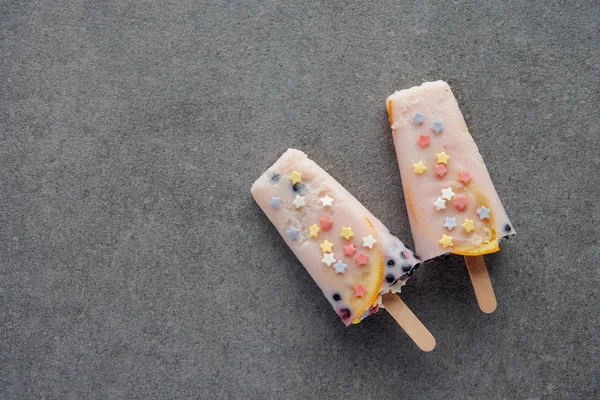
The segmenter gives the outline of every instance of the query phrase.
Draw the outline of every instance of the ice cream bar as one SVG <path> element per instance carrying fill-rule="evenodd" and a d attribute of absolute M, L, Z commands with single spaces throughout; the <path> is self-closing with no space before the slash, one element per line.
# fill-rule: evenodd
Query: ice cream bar
<path fill-rule="evenodd" d="M 398 292 L 420 263 L 419 259 L 354 197 L 334 179 L 301 151 L 289 149 L 252 185 L 251 193 L 256 201 L 319 287 L 346 326 L 359 322 L 385 305 L 381 295 Z"/>
<path fill-rule="evenodd" d="M 387 98 L 387 108 L 389 116 L 416 253 L 425 261 L 449 253 L 466 256 L 467 264 L 475 265 L 473 258 L 498 251 L 500 240 L 515 233 L 489 175 L 485 164 L 471 135 L 468 130 L 456 100 L 448 84 L 443 81 L 425 83 L 420 86 L 397 92 Z M 483 263 L 483 271 L 487 274 Z"/>

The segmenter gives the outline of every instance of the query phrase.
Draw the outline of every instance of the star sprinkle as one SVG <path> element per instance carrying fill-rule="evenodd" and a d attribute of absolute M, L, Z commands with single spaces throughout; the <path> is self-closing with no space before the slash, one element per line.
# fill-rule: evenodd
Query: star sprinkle
<path fill-rule="evenodd" d="M 364 297 L 367 291 L 365 287 L 360 283 L 359 284 L 353 287 L 355 297 Z"/>
<path fill-rule="evenodd" d="M 313 224 L 313 225 L 309 227 L 309 231 L 310 237 L 314 237 L 314 238 L 318 237 L 318 235 L 320 228 L 315 224 Z"/>
<path fill-rule="evenodd" d="M 347 240 L 354 236 L 351 227 L 342 227 L 342 231 L 339 235 L 343 237 Z"/>
<path fill-rule="evenodd" d="M 413 115 L 412 120 L 412 121 L 416 123 L 418 125 L 424 122 L 424 114 L 420 113 L 421 112 L 417 112 Z"/>
<path fill-rule="evenodd" d="M 335 260 L 333 253 L 326 253 L 323 258 L 322 261 L 324 263 L 328 266 L 332 266 L 330 265 L 336 262 L 336 258 Z"/>
<path fill-rule="evenodd" d="M 332 251 L 333 243 L 330 242 L 326 240 L 324 240 L 320 245 L 321 248 L 324 253 L 330 252 Z"/>
<path fill-rule="evenodd" d="M 442 122 L 443 121 L 435 120 L 434 121 L 432 127 L 436 134 L 439 134 L 444 128 Z"/>
<path fill-rule="evenodd" d="M 464 210 L 468 204 L 467 197 L 464 195 L 458 195 L 455 197 L 454 204 L 459 210 Z"/>
<path fill-rule="evenodd" d="M 453 192 L 451 187 L 449 187 L 441 190 L 442 194 L 441 198 L 449 200 L 451 200 L 455 193 Z"/>
<path fill-rule="evenodd" d="M 333 225 L 333 220 L 328 216 L 324 216 L 326 217 L 321 217 L 320 220 L 321 229 L 325 231 L 329 231 Z"/>
<path fill-rule="evenodd" d="M 303 173 L 294 170 L 290 177 L 292 184 L 296 184 L 297 183 L 302 182 L 301 174 Z"/>
<path fill-rule="evenodd" d="M 427 135 L 420 135 L 417 140 L 417 143 L 421 146 L 419 147 L 423 148 L 427 147 L 430 143 L 430 137 Z"/>
<path fill-rule="evenodd" d="M 448 236 L 444 234 L 443 234 L 442 238 L 439 242 L 444 248 L 453 246 L 453 241 L 452 243 L 453 238 L 452 236 Z"/>
<path fill-rule="evenodd" d="M 360 252 L 355 258 L 355 260 L 359 266 L 368 264 L 369 258 L 369 256 L 362 252 Z"/>
<path fill-rule="evenodd" d="M 446 217 L 445 222 L 443 226 L 447 228 L 450 231 L 455 227 L 457 226 L 456 219 L 455 217 Z"/>
<path fill-rule="evenodd" d="M 438 198 L 433 204 L 436 208 L 437 211 L 441 210 L 446 208 L 446 200 L 445 200 L 440 197 L 438 197 Z"/>
<path fill-rule="evenodd" d="M 414 173 L 419 174 L 420 174 L 424 173 L 427 169 L 427 168 L 422 161 L 418 161 L 420 162 L 416 164 L 413 164 L 414 169 Z"/>
<path fill-rule="evenodd" d="M 287 233 L 290 240 L 294 240 L 298 239 L 299 235 L 299 230 L 293 227 L 291 227 L 287 230 L 286 234 Z"/>
<path fill-rule="evenodd" d="M 334 265 L 335 272 L 336 274 L 341 273 L 345 273 L 345 270 L 347 266 L 348 265 L 344 263 L 340 260 L 335 264 Z"/>
<path fill-rule="evenodd" d="M 464 224 L 463 222 L 462 226 L 467 232 L 468 233 L 474 230 L 474 221 L 466 218 Z"/>
<path fill-rule="evenodd" d="M 489 209 L 484 206 L 481 206 L 477 211 L 481 220 L 485 219 L 489 219 L 490 215 L 490 209 Z"/>
<path fill-rule="evenodd" d="M 376 241 L 378 240 L 374 239 L 372 235 L 370 235 L 366 237 L 363 237 L 363 245 L 364 247 L 368 247 L 372 249 L 374 243 L 378 242 Z"/>
<path fill-rule="evenodd" d="M 344 255 L 350 257 L 354 256 L 355 252 L 357 251 L 357 247 L 353 244 L 355 243 L 351 243 L 348 245 L 343 247 L 344 249 Z"/>
<path fill-rule="evenodd" d="M 305 198 L 304 196 L 296 195 L 296 197 L 292 203 L 297 207 L 295 208 L 299 208 L 305 205 Z"/>
<path fill-rule="evenodd" d="M 326 196 L 320 199 L 320 200 L 322 203 L 323 207 L 327 207 L 327 206 L 331 207 L 334 199 L 329 197 L 327 194 Z"/>
<path fill-rule="evenodd" d="M 274 209 L 279 209 L 281 206 L 280 198 L 278 197 L 273 197 L 269 202 L 268 204 Z"/>
<path fill-rule="evenodd" d="M 435 167 L 435 174 L 443 178 L 447 172 L 448 171 L 445 165 L 441 164 L 436 164 Z"/>
<path fill-rule="evenodd" d="M 470 173 L 471 172 L 465 171 L 467 172 L 459 172 L 459 179 L 457 179 L 466 185 L 473 179 Z"/>
<path fill-rule="evenodd" d="M 446 164 L 447 166 L 447 163 L 450 158 L 445 152 L 439 152 L 441 153 L 436 153 L 436 155 L 437 163 L 442 164 Z"/>

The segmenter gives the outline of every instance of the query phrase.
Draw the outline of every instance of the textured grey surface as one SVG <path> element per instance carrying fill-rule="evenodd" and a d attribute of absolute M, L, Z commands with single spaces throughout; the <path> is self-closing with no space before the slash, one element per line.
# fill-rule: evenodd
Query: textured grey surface
<path fill-rule="evenodd" d="M 279 1 L 0 1 L 0 399 L 42 398 L 371 399 L 598 399 L 600 382 L 599 231 L 600 110 L 599 2 L 393 1 L 295 2 L 283 6 Z M 437 338 L 438 347 L 430 354 L 421 353 L 383 312 L 347 330 L 251 198 L 249 186 L 288 146 L 301 149 L 327 170 L 407 243 L 412 244 L 385 107 L 385 97 L 395 90 L 437 79 L 449 80 L 519 235 L 487 260 L 500 305 L 491 317 L 478 310 L 463 261 L 456 257 L 420 270 L 401 295 Z"/>

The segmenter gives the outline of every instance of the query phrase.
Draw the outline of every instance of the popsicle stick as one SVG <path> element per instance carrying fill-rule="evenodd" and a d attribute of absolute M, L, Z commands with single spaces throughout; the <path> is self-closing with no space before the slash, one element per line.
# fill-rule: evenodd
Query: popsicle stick
<path fill-rule="evenodd" d="M 483 256 L 464 256 L 477 300 L 481 310 L 486 313 L 491 313 L 497 308 L 497 303 L 493 288 L 490 279 Z"/>
<path fill-rule="evenodd" d="M 389 293 L 383 295 L 383 303 L 385 308 L 420 349 L 427 352 L 432 351 L 435 347 L 436 343 L 435 339 L 432 335 L 402 300 L 395 294 Z"/>

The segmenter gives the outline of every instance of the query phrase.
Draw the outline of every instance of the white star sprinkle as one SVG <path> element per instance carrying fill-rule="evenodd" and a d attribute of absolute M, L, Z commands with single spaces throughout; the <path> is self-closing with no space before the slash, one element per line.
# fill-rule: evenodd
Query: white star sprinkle
<path fill-rule="evenodd" d="M 295 208 L 299 208 L 305 205 L 305 197 L 303 196 L 297 195 L 293 202 L 293 204 L 297 207 Z"/>
<path fill-rule="evenodd" d="M 449 187 L 441 190 L 442 194 L 441 198 L 449 200 L 451 200 L 455 193 L 453 192 L 451 187 Z"/>
<path fill-rule="evenodd" d="M 455 217 L 446 217 L 445 222 L 443 226 L 444 226 L 450 231 L 455 227 L 457 226 L 456 219 Z"/>
<path fill-rule="evenodd" d="M 366 237 L 363 237 L 363 245 L 364 247 L 368 247 L 372 249 L 373 244 L 377 242 L 377 240 L 372 237 L 374 236 L 370 235 Z"/>
<path fill-rule="evenodd" d="M 490 209 L 489 209 L 484 206 L 481 206 L 477 211 L 477 212 L 479 215 L 481 220 L 486 219 L 486 218 L 489 219 L 490 215 Z"/>
<path fill-rule="evenodd" d="M 323 262 L 328 266 L 332 266 L 330 265 L 337 261 L 336 260 L 334 257 L 333 253 L 326 253 L 323 258 L 322 261 Z"/>
<path fill-rule="evenodd" d="M 433 204 L 436 208 L 437 211 L 441 210 L 446 208 L 446 200 L 445 200 L 440 197 L 438 197 L 438 198 Z"/>
<path fill-rule="evenodd" d="M 320 200 L 322 203 L 323 207 L 329 206 L 333 206 L 332 205 L 334 199 L 329 197 L 327 194 L 326 196 L 320 199 Z"/>
<path fill-rule="evenodd" d="M 345 273 L 345 270 L 347 266 L 347 264 L 343 263 L 342 260 L 339 260 L 335 265 L 334 263 L 335 272 L 336 274 L 341 273 Z"/>

